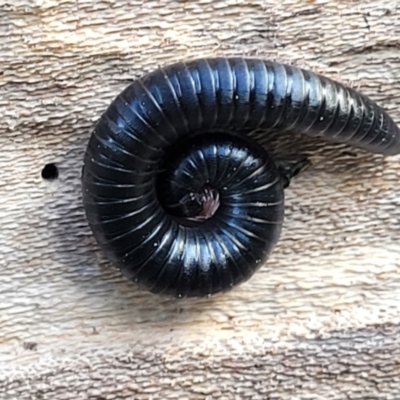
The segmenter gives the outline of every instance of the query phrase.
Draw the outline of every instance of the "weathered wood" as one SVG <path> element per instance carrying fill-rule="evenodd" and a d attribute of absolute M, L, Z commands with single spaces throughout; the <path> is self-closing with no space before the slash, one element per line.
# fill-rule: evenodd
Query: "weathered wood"
<path fill-rule="evenodd" d="M 197 0 L 193 1 L 153 0 L 9 0 L 0 0 L 0 269 L 0 399 L 270 399 L 391 399 L 400 397 L 400 228 L 400 157 L 378 157 L 343 146 L 328 145 L 311 139 L 280 137 L 269 143 L 277 154 L 310 154 L 313 165 L 287 189 L 287 214 L 282 238 L 266 266 L 250 281 L 226 295 L 204 300 L 171 300 L 147 294 L 125 280 L 102 258 L 87 226 L 81 204 L 80 181 L 83 153 L 93 124 L 114 96 L 134 78 L 156 67 L 181 59 L 217 55 L 241 55 L 271 58 L 312 69 L 356 86 L 387 109 L 400 122 L 400 11 L 398 2 L 334 0 L 326 1 Z M 43 181 L 40 170 L 49 162 L 56 162 L 61 174 L 55 182 Z"/>

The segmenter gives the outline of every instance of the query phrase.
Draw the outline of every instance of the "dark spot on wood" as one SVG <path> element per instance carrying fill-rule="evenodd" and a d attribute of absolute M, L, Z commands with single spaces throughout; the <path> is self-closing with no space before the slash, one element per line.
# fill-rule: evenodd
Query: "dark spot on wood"
<path fill-rule="evenodd" d="M 48 180 L 53 180 L 57 179 L 59 174 L 57 166 L 53 163 L 48 163 L 50 164 L 46 164 L 42 170 L 41 175 L 43 179 Z"/>
<path fill-rule="evenodd" d="M 34 342 L 24 342 L 23 345 L 23 347 L 25 350 L 36 351 L 37 349 L 38 344 Z"/>

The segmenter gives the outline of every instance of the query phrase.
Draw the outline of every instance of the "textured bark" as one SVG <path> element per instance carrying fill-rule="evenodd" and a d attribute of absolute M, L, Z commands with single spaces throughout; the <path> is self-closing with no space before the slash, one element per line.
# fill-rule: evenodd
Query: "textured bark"
<path fill-rule="evenodd" d="M 308 68 L 355 86 L 385 107 L 396 121 L 400 121 L 400 49 L 400 10 L 397 2 L 365 1 L 325 1 L 197 0 L 193 1 L 151 0 L 136 1 L 120 0 L 0 0 L 0 227 L 0 399 L 6 399 L 298 399 L 395 399 L 400 397 L 400 195 L 400 157 L 378 157 L 344 146 L 331 145 L 312 139 L 275 135 L 263 143 L 280 157 L 310 156 L 313 166 L 296 179 L 286 193 L 287 213 L 282 237 L 268 263 L 250 281 L 225 295 L 201 300 L 172 300 L 147 294 L 122 278 L 103 258 L 86 223 L 81 202 L 80 175 L 84 150 L 94 123 L 117 93 L 135 78 L 160 65 L 187 58 L 218 55 L 243 55 L 274 59 Z M 53 161 L 59 167 L 59 178 L 52 182 L 41 179 L 41 168 Z"/>

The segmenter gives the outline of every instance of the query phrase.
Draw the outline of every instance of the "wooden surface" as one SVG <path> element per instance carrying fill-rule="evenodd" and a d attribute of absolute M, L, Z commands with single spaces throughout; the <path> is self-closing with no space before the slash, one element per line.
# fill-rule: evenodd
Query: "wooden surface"
<path fill-rule="evenodd" d="M 269 144 L 278 155 L 309 154 L 314 165 L 297 179 L 286 192 L 287 213 L 282 237 L 267 265 L 250 281 L 226 295 L 200 300 L 170 300 L 142 292 L 112 269 L 97 248 L 85 220 L 81 202 L 80 181 L 83 153 L 94 123 L 114 96 L 133 79 L 152 69 L 180 59 L 217 55 L 243 55 L 269 58 L 309 68 L 359 88 L 385 108 L 400 122 L 400 3 L 396 1 L 197 0 L 191 1 L 155 0 L 0 0 L 0 399 L 54 399 L 395 399 L 400 397 L 400 157 L 378 157 L 343 146 L 327 145 L 316 140 L 280 135 Z M 43 181 L 40 170 L 49 162 L 56 162 L 60 174 L 56 182 Z"/>

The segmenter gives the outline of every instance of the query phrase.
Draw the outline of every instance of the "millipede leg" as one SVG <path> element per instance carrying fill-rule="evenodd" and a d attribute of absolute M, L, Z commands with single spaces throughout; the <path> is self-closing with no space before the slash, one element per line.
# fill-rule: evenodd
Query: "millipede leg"
<path fill-rule="evenodd" d="M 311 166 L 311 162 L 306 158 L 299 160 L 284 160 L 286 159 L 276 160 L 275 162 L 282 177 L 284 190 L 289 186 L 293 178 Z"/>

